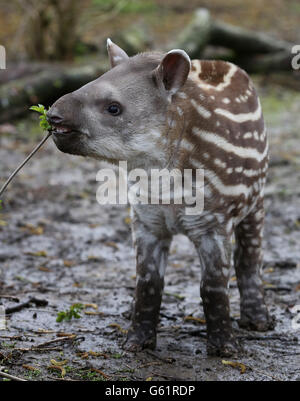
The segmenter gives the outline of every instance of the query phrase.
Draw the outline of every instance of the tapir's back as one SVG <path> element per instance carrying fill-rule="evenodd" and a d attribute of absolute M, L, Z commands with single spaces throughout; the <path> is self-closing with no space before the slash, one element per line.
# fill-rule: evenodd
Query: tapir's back
<path fill-rule="evenodd" d="M 222 61 L 192 60 L 192 67 L 187 84 L 177 95 L 185 112 L 188 107 L 192 113 L 188 126 L 184 143 L 193 145 L 186 154 L 186 165 L 196 168 L 204 168 L 207 183 L 207 187 L 219 194 L 219 198 L 231 198 L 236 201 L 249 204 L 262 195 L 268 162 L 268 146 L 261 106 L 252 82 L 246 73 L 234 64 Z"/>

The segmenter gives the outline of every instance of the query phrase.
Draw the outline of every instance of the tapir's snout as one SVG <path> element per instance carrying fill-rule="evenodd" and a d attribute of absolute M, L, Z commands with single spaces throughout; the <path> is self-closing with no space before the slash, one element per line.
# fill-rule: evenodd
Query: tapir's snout
<path fill-rule="evenodd" d="M 55 102 L 47 113 L 47 120 L 52 128 L 52 133 L 57 136 L 73 132 L 79 132 L 79 121 L 78 110 L 80 107 L 78 101 L 72 93 L 64 95 Z"/>
<path fill-rule="evenodd" d="M 57 111 L 52 108 L 47 112 L 47 120 L 51 126 L 53 124 L 58 124 L 63 122 L 63 117 L 57 113 Z"/>
<path fill-rule="evenodd" d="M 55 144 L 62 152 L 81 155 L 85 154 L 84 150 L 82 147 L 82 137 L 83 135 L 80 128 L 80 103 L 72 93 L 60 97 L 51 107 L 46 116 L 47 120 L 52 128 L 52 136 Z"/>

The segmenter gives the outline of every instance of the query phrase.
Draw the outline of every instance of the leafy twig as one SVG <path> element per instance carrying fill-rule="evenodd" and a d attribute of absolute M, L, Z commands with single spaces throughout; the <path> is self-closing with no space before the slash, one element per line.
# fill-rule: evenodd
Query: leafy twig
<path fill-rule="evenodd" d="M 51 127 L 48 122 L 46 118 L 46 115 L 47 111 L 44 106 L 39 104 L 38 106 L 31 106 L 30 109 L 36 111 L 41 114 L 40 119 L 40 127 L 44 130 L 48 130 L 49 132 L 48 133 L 29 155 L 21 164 L 11 175 L 1 188 L 0 191 L 0 197 L 6 189 L 9 184 L 12 180 L 23 167 L 32 157 L 41 147 L 44 144 L 51 134 Z"/>

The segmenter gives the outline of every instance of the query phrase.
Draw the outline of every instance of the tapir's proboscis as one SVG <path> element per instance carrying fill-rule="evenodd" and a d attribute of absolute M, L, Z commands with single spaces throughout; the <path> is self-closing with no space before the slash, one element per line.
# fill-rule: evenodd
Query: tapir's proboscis
<path fill-rule="evenodd" d="M 77 90 L 62 97 L 55 102 L 47 114 L 48 121 L 52 126 L 53 139 L 59 150 L 67 153 L 92 157 L 115 164 L 126 160 L 129 169 L 176 169 L 182 172 L 187 169 L 204 171 L 204 205 L 202 213 L 194 215 L 186 214 L 184 204 L 131 204 L 133 241 L 136 255 L 136 286 L 132 322 L 123 348 L 134 352 L 147 348 L 155 348 L 157 327 L 164 284 L 165 269 L 172 236 L 180 233 L 186 235 L 193 243 L 199 256 L 201 271 L 200 295 L 202 299 L 207 328 L 207 354 L 225 356 L 236 354 L 241 349 L 233 333 L 230 316 L 229 291 L 232 240 L 235 236 L 235 247 L 233 257 L 240 297 L 240 327 L 263 332 L 273 328 L 274 324 L 268 313 L 265 302 L 261 277 L 262 257 L 262 239 L 264 216 L 264 189 L 268 164 L 268 145 L 261 105 L 252 82 L 246 73 L 234 64 L 225 61 L 191 60 L 184 50 L 174 49 L 165 54 L 155 52 L 143 53 L 130 57 L 108 38 L 107 45 L 111 69 L 100 77 Z"/>

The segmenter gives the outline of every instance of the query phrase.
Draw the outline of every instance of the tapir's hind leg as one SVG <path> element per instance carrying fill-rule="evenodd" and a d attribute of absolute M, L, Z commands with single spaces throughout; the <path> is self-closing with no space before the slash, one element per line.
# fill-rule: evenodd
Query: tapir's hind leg
<path fill-rule="evenodd" d="M 207 330 L 207 351 L 208 355 L 227 356 L 236 355 L 240 349 L 239 345 L 234 336 L 231 324 L 228 288 L 228 284 L 230 269 L 230 240 L 224 235 L 219 234 L 212 232 L 202 235 L 195 245 L 199 256 L 201 268 L 201 281 L 200 292 L 203 303 L 203 307 L 206 320 Z"/>
<path fill-rule="evenodd" d="M 262 261 L 262 243 L 264 215 L 263 199 L 259 199 L 255 207 L 235 229 L 236 245 L 234 256 L 234 261 L 238 286 L 240 293 L 240 300 L 241 318 L 239 323 L 240 327 L 246 328 L 251 330 L 264 331 L 274 328 L 274 322 L 270 319 L 264 299 L 263 287 L 261 277 Z"/>

